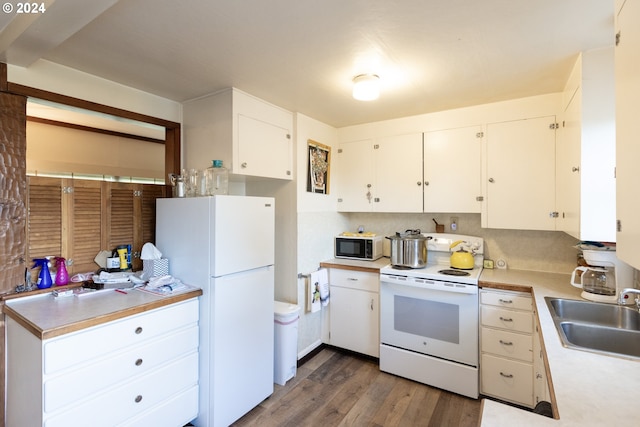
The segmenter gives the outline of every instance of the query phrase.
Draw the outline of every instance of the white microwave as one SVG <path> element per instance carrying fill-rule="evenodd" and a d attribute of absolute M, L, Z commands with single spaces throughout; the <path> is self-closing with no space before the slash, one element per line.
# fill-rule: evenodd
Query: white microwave
<path fill-rule="evenodd" d="M 349 236 L 341 235 L 335 237 L 334 254 L 336 258 L 355 259 L 373 261 L 383 257 L 383 236 Z"/>

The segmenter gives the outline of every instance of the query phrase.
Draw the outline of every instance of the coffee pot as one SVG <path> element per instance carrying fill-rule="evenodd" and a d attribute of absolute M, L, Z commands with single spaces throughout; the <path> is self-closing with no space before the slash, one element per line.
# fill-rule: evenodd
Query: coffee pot
<path fill-rule="evenodd" d="M 583 250 L 584 259 L 588 265 L 575 268 L 571 276 L 571 285 L 582 289 L 581 297 L 588 300 L 616 304 L 619 292 L 624 288 L 633 287 L 633 269 L 627 264 L 617 258 L 615 251 L 589 250 Z"/>
<path fill-rule="evenodd" d="M 583 293 L 606 296 L 616 296 L 615 275 L 613 268 L 609 269 L 605 267 L 578 267 L 572 272 L 571 284 L 576 287 L 583 289 Z M 580 270 L 582 273 L 579 278 L 579 284 L 576 280 L 576 275 Z"/>

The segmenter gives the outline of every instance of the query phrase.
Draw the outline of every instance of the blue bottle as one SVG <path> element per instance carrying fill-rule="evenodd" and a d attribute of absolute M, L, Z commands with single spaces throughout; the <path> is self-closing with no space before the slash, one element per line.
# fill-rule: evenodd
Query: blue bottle
<path fill-rule="evenodd" d="M 49 260 L 45 258 L 39 259 L 33 259 L 34 263 L 32 269 L 39 266 L 41 269 L 38 277 L 37 286 L 38 288 L 43 289 L 48 288 L 52 286 L 52 280 L 51 275 L 48 268 Z"/>

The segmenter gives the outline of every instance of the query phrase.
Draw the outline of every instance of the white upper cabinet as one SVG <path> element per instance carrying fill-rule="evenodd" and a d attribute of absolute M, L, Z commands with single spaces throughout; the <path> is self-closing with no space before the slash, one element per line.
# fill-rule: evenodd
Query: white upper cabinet
<path fill-rule="evenodd" d="M 378 212 L 422 212 L 423 206 L 423 193 L 422 182 L 423 178 L 422 163 L 422 133 L 377 138 L 374 147 L 374 154 L 376 173 L 376 198 L 374 210 Z"/>
<path fill-rule="evenodd" d="M 209 96 L 186 102 L 184 106 L 184 121 L 185 141 L 184 145 L 185 167 L 189 168 L 202 169 L 209 167 L 213 159 L 221 159 L 233 175 L 282 179 L 289 180 L 293 179 L 293 114 L 276 106 L 254 97 L 236 89 L 232 88 Z"/>
<path fill-rule="evenodd" d="M 555 132 L 556 123 L 555 116 L 551 116 L 497 123 L 487 124 L 485 160 L 486 164 L 485 177 L 483 184 L 485 197 L 481 221 L 483 227 L 490 228 L 534 230 L 555 230 Z"/>
<path fill-rule="evenodd" d="M 422 133 L 366 139 L 357 141 L 342 143 L 335 158 L 337 181 L 338 211 L 345 212 L 422 212 Z"/>
<path fill-rule="evenodd" d="M 341 144 L 337 151 L 337 155 L 333 156 L 335 167 L 335 174 L 336 178 L 335 182 L 338 198 L 338 211 L 347 212 L 369 212 L 373 210 L 374 173 L 373 152 L 373 139 L 360 140 Z"/>
<path fill-rule="evenodd" d="M 584 52 L 579 58 L 563 92 L 563 103 L 564 111 L 558 134 L 556 182 L 558 219 L 556 228 L 580 240 L 616 242 L 615 223 L 615 191 L 616 186 L 615 173 L 615 94 L 614 71 L 614 48 L 610 47 Z"/>
<path fill-rule="evenodd" d="M 480 213 L 482 208 L 481 173 L 481 156 L 483 133 L 481 125 L 461 128 L 441 130 L 424 133 L 424 212 L 435 213 Z"/>
<path fill-rule="evenodd" d="M 615 82 L 616 104 L 616 165 L 617 171 L 616 194 L 617 218 L 619 222 L 619 229 L 617 235 L 617 253 L 619 258 L 640 270 L 640 251 L 636 248 L 640 238 L 640 196 L 639 192 L 640 176 L 640 144 L 638 140 L 640 133 L 640 118 L 638 112 L 638 104 L 640 100 L 640 75 L 637 70 L 640 65 L 640 2 L 627 0 L 617 16 L 616 25 L 618 42 L 615 48 Z"/>

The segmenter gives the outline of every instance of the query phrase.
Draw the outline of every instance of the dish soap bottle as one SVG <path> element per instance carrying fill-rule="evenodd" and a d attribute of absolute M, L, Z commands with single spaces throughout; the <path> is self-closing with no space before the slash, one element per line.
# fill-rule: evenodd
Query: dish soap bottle
<path fill-rule="evenodd" d="M 55 282 L 56 286 L 67 285 L 69 281 L 68 273 L 66 267 L 66 262 L 65 258 L 61 257 L 55 257 L 56 271 Z"/>
<path fill-rule="evenodd" d="M 209 195 L 224 195 L 228 194 L 228 169 L 223 166 L 223 160 L 213 160 L 211 165 L 206 171 L 207 191 Z"/>
<path fill-rule="evenodd" d="M 43 289 L 48 288 L 52 286 L 52 280 L 50 272 L 48 267 L 49 261 L 47 258 L 41 258 L 39 259 L 33 259 L 34 265 L 32 268 L 40 267 L 40 272 L 38 277 L 37 286 L 38 288 Z"/>

